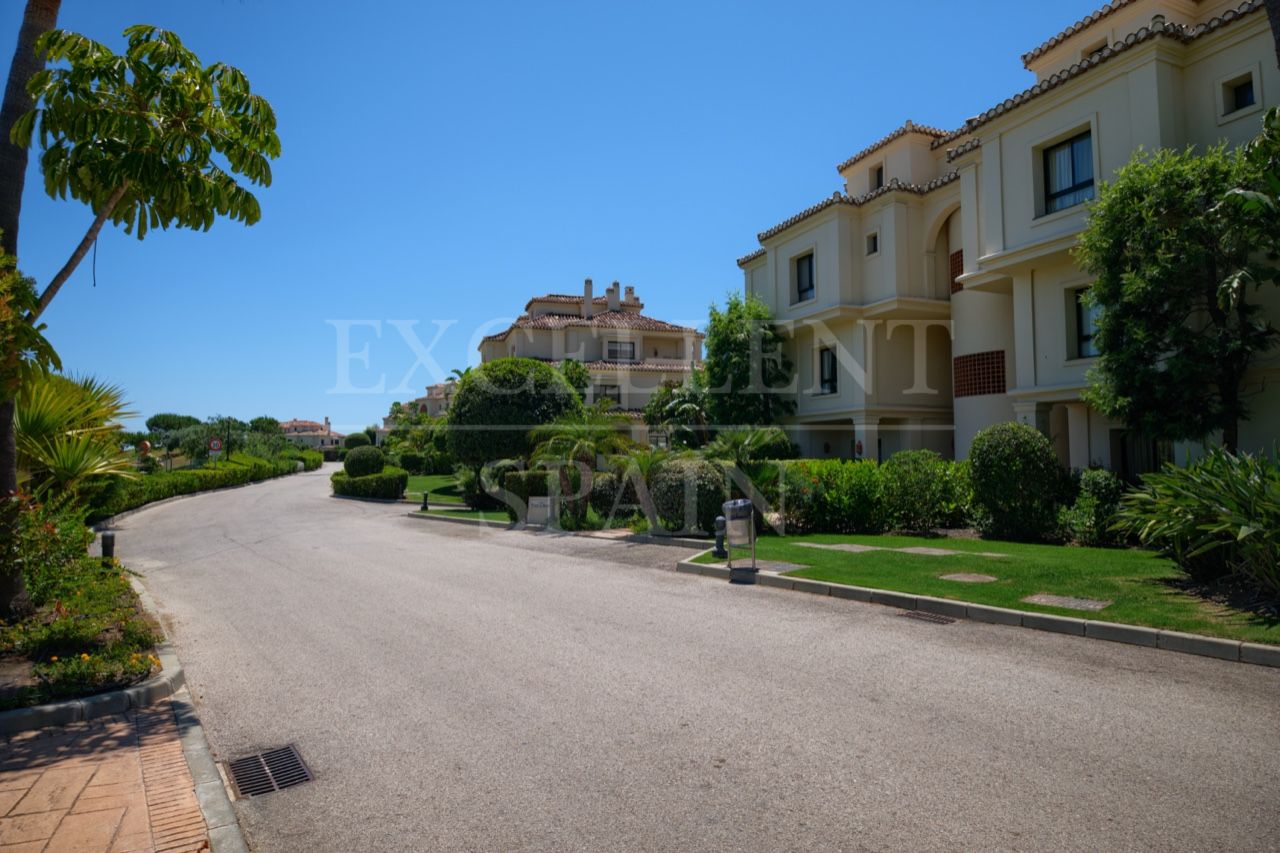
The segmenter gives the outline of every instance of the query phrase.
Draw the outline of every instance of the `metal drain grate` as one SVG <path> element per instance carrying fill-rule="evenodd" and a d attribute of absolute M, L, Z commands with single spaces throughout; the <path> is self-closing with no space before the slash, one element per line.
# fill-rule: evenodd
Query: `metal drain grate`
<path fill-rule="evenodd" d="M 956 619 L 946 616 L 929 612 L 916 610 L 901 611 L 898 615 L 904 617 L 935 624 L 945 625 L 954 623 Z"/>
<path fill-rule="evenodd" d="M 311 781 L 313 777 L 293 745 L 290 745 L 230 761 L 228 768 L 238 795 L 242 798 L 256 796 L 280 790 Z"/>

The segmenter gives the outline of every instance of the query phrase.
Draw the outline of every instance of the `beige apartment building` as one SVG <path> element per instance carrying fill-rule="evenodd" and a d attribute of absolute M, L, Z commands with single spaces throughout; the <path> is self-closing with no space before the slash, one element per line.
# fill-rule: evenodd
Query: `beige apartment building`
<path fill-rule="evenodd" d="M 309 420 L 295 419 L 280 422 L 281 429 L 288 439 L 312 449 L 320 449 L 326 447 L 335 447 L 341 444 L 345 436 L 331 429 L 329 418 L 326 416 L 322 423 Z"/>
<path fill-rule="evenodd" d="M 768 303 L 789 335 L 790 355 L 798 367 L 794 436 L 808 455 L 885 458 L 900 449 L 925 447 L 964 459 L 976 431 L 995 422 L 1018 419 L 1049 434 L 1063 463 L 1072 467 L 1103 466 L 1129 473 L 1147 470 L 1174 454 L 1181 462 L 1199 448 L 1158 446 L 1089 408 L 1080 398 L 1094 356 L 1091 314 L 1078 300 L 1090 282 L 1071 257 L 1096 186 L 1140 149 L 1241 145 L 1258 133 L 1263 110 L 1280 102 L 1274 44 L 1262 1 L 1116 0 L 1021 57 L 1035 84 L 949 131 L 908 122 L 837 166 L 844 189 L 757 236 L 762 247 L 739 260 L 747 291 Z M 1247 378 L 1253 418 L 1240 426 L 1242 448 L 1265 449 L 1280 433 L 1280 353 L 1271 352 Z M 1268 312 L 1280 322 L 1280 302 L 1273 287 Z"/>
<path fill-rule="evenodd" d="M 642 314 L 644 307 L 630 285 L 623 290 L 617 281 L 611 284 L 603 297 L 595 297 L 592 280 L 586 279 L 582 295 L 550 294 L 530 298 L 522 314 L 506 331 L 483 338 L 479 346 L 482 363 L 505 357 L 528 357 L 558 365 L 568 358 L 583 362 L 590 375 L 587 403 L 609 398 L 634 420 L 633 435 L 643 441 L 648 434 L 638 415 L 654 392 L 665 383 L 685 383 L 694 367 L 700 363 L 703 335 L 693 328 L 674 324 Z"/>

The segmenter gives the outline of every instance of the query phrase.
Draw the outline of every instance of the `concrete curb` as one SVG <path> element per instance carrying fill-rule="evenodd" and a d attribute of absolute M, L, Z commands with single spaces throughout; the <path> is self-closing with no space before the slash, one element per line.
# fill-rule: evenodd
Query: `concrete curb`
<path fill-rule="evenodd" d="M 562 535 L 583 537 L 604 541 L 659 545 L 684 548 L 704 548 L 709 543 L 705 540 L 671 536 L 655 536 L 651 534 L 634 533 L 621 537 L 612 537 L 597 535 L 601 531 L 556 531 Z M 500 522 L 435 514 L 424 514 L 418 511 L 406 513 L 406 515 L 414 518 L 493 527 L 510 530 L 529 530 L 542 531 L 551 529 L 543 527 Z"/>
<path fill-rule="evenodd" d="M 1016 610 L 952 600 L 796 578 L 762 572 L 757 579 L 758 585 L 889 606 L 905 610 L 918 610 L 968 620 L 1066 634 L 1083 638 L 1117 642 L 1262 666 L 1280 668 L 1280 647 L 1210 637 L 1133 625 L 1081 619 L 1051 614 Z M 676 572 L 725 579 L 729 578 L 729 569 L 719 566 L 692 562 L 710 552 L 709 548 L 689 560 L 678 561 Z"/>
<path fill-rule="evenodd" d="M 513 524 L 474 518 L 452 517 L 445 515 L 431 515 L 416 511 L 405 513 L 407 517 L 423 520 L 440 521 L 447 523 L 489 527 L 501 529 L 513 529 Z"/>
<path fill-rule="evenodd" d="M 400 498 L 390 499 L 344 495 L 334 494 L 330 493 L 329 498 L 336 499 L 363 502 L 387 504 L 394 504 L 402 502 Z"/>
<path fill-rule="evenodd" d="M 196 796 L 206 823 L 211 849 L 214 853 L 248 853 L 249 848 L 244 837 L 221 774 L 205 736 L 189 691 L 185 687 L 171 698 L 183 751 L 194 786 Z"/>

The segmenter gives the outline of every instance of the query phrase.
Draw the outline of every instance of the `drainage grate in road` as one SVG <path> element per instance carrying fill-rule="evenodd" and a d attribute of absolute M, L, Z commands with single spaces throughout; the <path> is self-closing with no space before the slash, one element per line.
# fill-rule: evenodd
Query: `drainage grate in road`
<path fill-rule="evenodd" d="M 935 624 L 945 625 L 954 623 L 956 619 L 938 614 L 916 610 L 901 611 L 898 615 L 904 617 Z"/>
<path fill-rule="evenodd" d="M 293 745 L 290 745 L 230 761 L 228 767 L 237 792 L 240 797 L 251 797 L 273 792 L 311 781 L 313 777 Z"/>

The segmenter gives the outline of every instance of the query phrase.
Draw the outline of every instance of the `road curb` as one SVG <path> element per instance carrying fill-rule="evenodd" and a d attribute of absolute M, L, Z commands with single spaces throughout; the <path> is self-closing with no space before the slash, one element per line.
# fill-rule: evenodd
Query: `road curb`
<path fill-rule="evenodd" d="M 444 515 L 437 515 L 425 514 L 419 511 L 405 513 L 407 517 L 423 520 L 440 521 L 455 524 L 464 524 L 502 529 L 514 529 L 512 524 L 473 518 L 452 517 Z"/>
<path fill-rule="evenodd" d="M 1052 614 L 1016 610 L 961 601 L 920 596 L 894 591 L 844 585 L 761 572 L 757 579 L 757 585 L 894 607 L 904 610 L 916 610 L 967 620 L 1065 634 L 1082 638 L 1121 643 L 1280 669 L 1280 647 L 1224 639 L 1126 624 L 1082 619 Z M 693 562 L 712 551 L 707 549 L 691 558 L 677 562 L 676 572 L 727 579 L 730 571 L 723 566 Z"/>
<path fill-rule="evenodd" d="M 212 853 L 248 853 L 249 848 L 244 837 L 221 774 L 204 733 L 189 692 L 185 687 L 171 698 L 184 754 L 193 783 L 196 796 L 204 819 Z"/>

